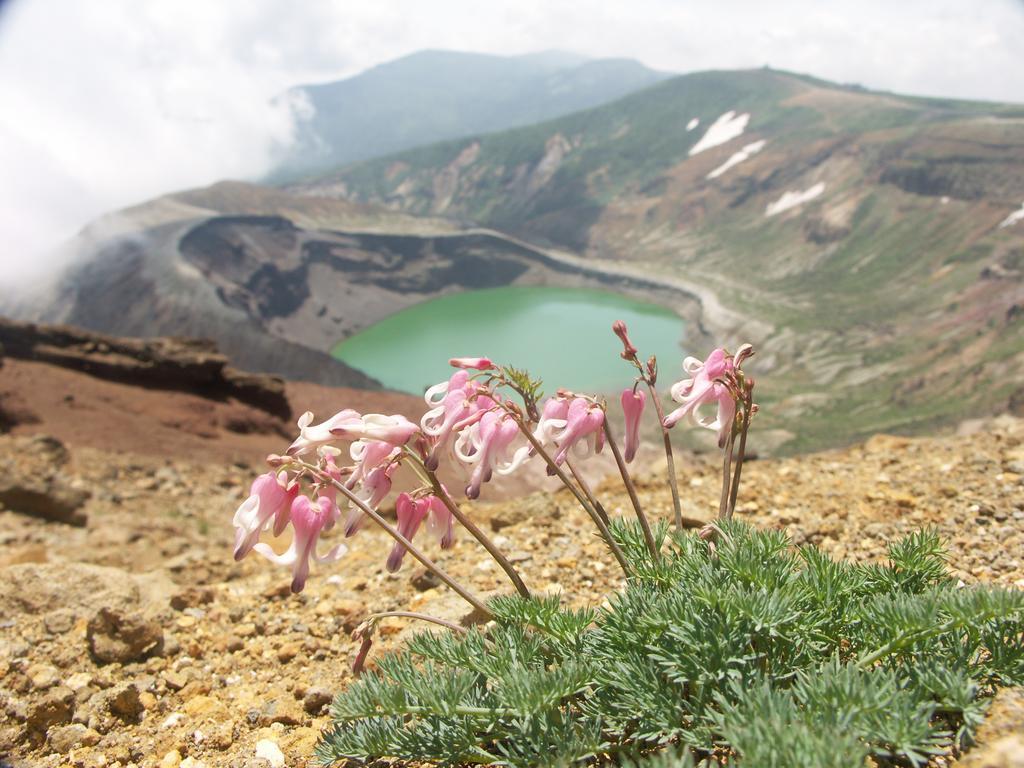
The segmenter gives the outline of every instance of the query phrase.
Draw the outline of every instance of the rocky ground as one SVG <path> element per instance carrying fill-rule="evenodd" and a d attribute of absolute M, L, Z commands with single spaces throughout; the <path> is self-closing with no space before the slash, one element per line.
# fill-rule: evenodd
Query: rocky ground
<path fill-rule="evenodd" d="M 389 542 L 374 530 L 360 532 L 342 562 L 315 572 L 301 595 L 289 594 L 290 574 L 252 556 L 238 564 L 231 559 L 231 517 L 258 468 L 256 452 L 250 462 L 191 461 L 73 446 L 46 437 L 0 436 L 0 543 L 0 754 L 10 766 L 232 766 L 236 768 L 307 765 L 319 732 L 328 722 L 325 709 L 333 693 L 351 681 L 352 630 L 367 612 L 408 607 L 452 618 L 465 617 L 465 605 L 408 561 L 397 575 L 383 569 Z M 759 525 L 788 528 L 795 543 L 812 542 L 843 558 L 880 559 L 888 540 L 924 525 L 935 525 L 949 543 L 951 569 L 965 582 L 985 581 L 1024 588 L 1024 421 L 1003 419 L 974 425 L 960 436 L 914 439 L 879 436 L 850 449 L 782 460 L 753 461 L 746 470 L 739 513 Z M 470 507 L 475 518 L 492 531 L 535 591 L 559 591 L 572 603 L 598 602 L 619 584 L 618 573 L 567 493 L 556 493 Z M 963 766 L 995 768 L 1024 765 L 1024 697 L 1019 690 L 1001 693 L 980 736 L 980 745 L 960 760 Z M 454 575 L 484 595 L 507 589 L 500 572 L 465 535 L 437 559 Z M 717 458 L 711 455 L 683 458 L 679 472 L 688 517 L 709 519 L 717 505 Z M 641 499 L 652 516 L 668 518 L 672 505 L 656 467 L 638 477 Z M 414 629 L 390 619 L 370 657 L 388 651 Z M 610 481 L 598 490 L 612 514 L 627 514 L 630 504 Z M 264 451 L 278 449 L 281 439 L 268 437 Z"/>

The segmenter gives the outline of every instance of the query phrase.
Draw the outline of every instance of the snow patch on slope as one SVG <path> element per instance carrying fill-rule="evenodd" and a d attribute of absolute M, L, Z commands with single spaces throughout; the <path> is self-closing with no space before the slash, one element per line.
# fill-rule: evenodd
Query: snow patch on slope
<path fill-rule="evenodd" d="M 719 117 L 707 130 L 704 135 L 689 151 L 690 156 L 725 143 L 742 134 L 751 118 L 749 112 L 737 116 L 734 111 L 730 110 Z"/>
<path fill-rule="evenodd" d="M 688 123 L 686 127 L 687 132 L 694 130 L 699 124 L 699 118 L 692 118 Z"/>
<path fill-rule="evenodd" d="M 1013 225 L 1020 221 L 1024 220 L 1024 204 L 1023 202 L 1021 208 L 1013 212 L 1004 220 L 1000 223 L 999 228 L 1005 228 Z"/>
<path fill-rule="evenodd" d="M 825 189 L 825 182 L 819 182 L 806 190 L 802 191 L 788 191 L 780 198 L 766 207 L 765 216 L 770 217 L 778 214 L 807 202 L 821 195 Z"/>
<path fill-rule="evenodd" d="M 766 140 L 760 140 L 744 146 L 740 151 L 735 153 L 727 160 L 708 174 L 706 178 L 711 179 L 717 178 L 733 167 L 746 160 L 763 149 L 766 144 Z"/>

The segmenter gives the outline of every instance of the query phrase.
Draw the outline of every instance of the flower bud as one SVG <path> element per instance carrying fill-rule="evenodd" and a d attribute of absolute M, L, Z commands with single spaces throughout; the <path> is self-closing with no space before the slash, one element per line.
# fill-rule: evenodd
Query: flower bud
<path fill-rule="evenodd" d="M 626 360 L 631 360 L 635 359 L 638 351 L 631 341 L 628 336 L 628 330 L 626 324 L 621 320 L 616 320 L 612 325 L 612 329 L 615 334 L 623 342 L 624 349 L 620 356 Z"/>

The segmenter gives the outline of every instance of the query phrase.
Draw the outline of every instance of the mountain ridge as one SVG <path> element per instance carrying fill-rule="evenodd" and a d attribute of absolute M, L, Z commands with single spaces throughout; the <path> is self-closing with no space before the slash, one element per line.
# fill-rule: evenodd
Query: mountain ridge
<path fill-rule="evenodd" d="M 757 365 L 766 377 L 766 426 L 794 451 L 836 445 L 879 431 L 921 431 L 973 416 L 1023 408 L 1024 228 L 1012 218 L 1024 199 L 1024 107 L 900 96 L 808 81 L 805 77 L 763 69 L 680 76 L 605 105 L 522 128 L 428 145 L 273 189 L 232 182 L 180 193 L 134 209 L 143 235 L 160 241 L 147 258 L 177 281 L 186 272 L 206 284 L 210 317 L 245 318 L 245 333 L 222 332 L 246 348 L 273 348 L 275 338 L 322 353 L 364 323 L 445 291 L 482 287 L 478 280 L 451 281 L 458 264 L 478 274 L 489 265 L 502 265 L 487 286 L 525 280 L 572 287 L 592 278 L 626 290 L 636 275 L 672 289 L 669 294 L 640 293 L 690 318 L 692 352 L 714 343 L 753 341 L 762 349 Z M 138 309 L 105 318 L 104 332 L 138 332 L 128 318 L 151 318 L 149 288 L 121 297 L 115 288 L 107 303 L 124 300 Z M 91 326 L 78 279 L 61 300 L 76 322 Z M 164 315 L 198 321 L 194 295 L 181 289 L 174 312 L 158 299 Z M 206 234 L 186 255 L 180 245 L 196 230 Z M 118 285 L 116 269 L 98 284 Z M 276 289 L 285 303 L 267 303 Z M 159 233 L 174 220 L 174 235 Z"/>
<path fill-rule="evenodd" d="M 629 59 L 592 59 L 556 51 L 513 56 L 432 50 L 421 51 L 377 66 L 352 77 L 326 83 L 295 86 L 281 97 L 298 106 L 298 134 L 295 145 L 281 160 L 271 179 L 293 178 L 321 164 L 337 166 L 438 140 L 523 125 L 610 101 L 669 76 Z"/>

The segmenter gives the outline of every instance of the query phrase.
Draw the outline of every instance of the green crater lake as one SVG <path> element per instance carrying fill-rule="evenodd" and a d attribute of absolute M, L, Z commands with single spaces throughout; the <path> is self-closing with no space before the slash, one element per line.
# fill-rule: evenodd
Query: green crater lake
<path fill-rule="evenodd" d="M 643 357 L 657 354 L 662 382 L 674 381 L 681 375 L 683 320 L 666 308 L 598 290 L 515 286 L 456 294 L 424 302 L 397 313 L 339 343 L 331 352 L 335 357 L 381 381 L 387 388 L 417 394 L 452 374 L 447 362 L 450 357 L 487 356 L 499 363 L 525 368 L 544 381 L 543 391 L 550 394 L 560 387 L 586 392 L 613 393 L 632 383 L 632 368 L 620 358 L 621 344 L 610 328 L 617 318 L 627 322 L 631 338 Z"/>

